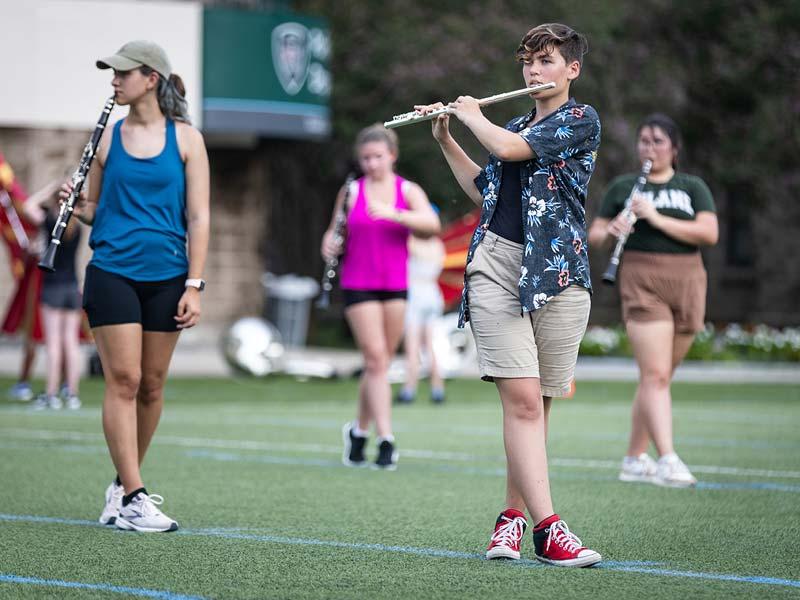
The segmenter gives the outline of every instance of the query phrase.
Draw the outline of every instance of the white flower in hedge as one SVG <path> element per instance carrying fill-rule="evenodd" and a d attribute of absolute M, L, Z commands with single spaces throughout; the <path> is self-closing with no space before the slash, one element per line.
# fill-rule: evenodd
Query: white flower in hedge
<path fill-rule="evenodd" d="M 584 341 L 586 344 L 598 347 L 605 353 L 612 351 L 618 347 L 620 342 L 620 334 L 613 329 L 601 327 L 591 327 L 585 332 Z"/>
<path fill-rule="evenodd" d="M 715 334 L 715 330 L 713 324 L 707 321 L 703 330 L 696 334 L 696 341 L 700 343 L 705 343 L 709 341 L 714 339 Z"/>
<path fill-rule="evenodd" d="M 778 330 L 765 325 L 758 325 L 755 329 L 752 338 L 752 343 L 755 348 L 768 352 L 774 348 L 782 346 L 781 334 Z"/>
<path fill-rule="evenodd" d="M 750 335 L 737 323 L 730 323 L 725 329 L 723 333 L 723 337 L 726 344 L 741 345 L 747 345 L 750 340 Z"/>
<path fill-rule="evenodd" d="M 784 343 L 790 348 L 795 351 L 800 351 L 800 328 L 785 328 L 782 332 L 784 339 Z"/>

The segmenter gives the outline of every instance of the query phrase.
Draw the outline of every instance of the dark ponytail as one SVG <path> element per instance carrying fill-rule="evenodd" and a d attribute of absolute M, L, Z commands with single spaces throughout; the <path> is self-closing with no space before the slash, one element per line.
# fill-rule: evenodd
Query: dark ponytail
<path fill-rule="evenodd" d="M 157 99 L 161 112 L 169 119 L 190 124 L 190 120 L 188 114 L 188 104 L 185 97 L 185 86 L 181 78 L 173 72 L 168 79 L 160 74 L 157 89 Z M 148 66 L 143 66 L 139 69 L 146 76 L 155 71 Z"/>

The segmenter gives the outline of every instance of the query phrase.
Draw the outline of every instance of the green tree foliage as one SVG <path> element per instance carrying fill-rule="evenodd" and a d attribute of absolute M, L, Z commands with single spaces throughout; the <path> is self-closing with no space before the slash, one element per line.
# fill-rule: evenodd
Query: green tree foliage
<path fill-rule="evenodd" d="M 298 147 L 294 152 L 313 167 L 315 182 L 304 194 L 328 218 L 336 190 L 348 168 L 354 136 L 360 128 L 412 109 L 413 104 L 452 99 L 464 93 L 479 97 L 516 89 L 525 84 L 513 54 L 526 30 L 542 22 L 562 21 L 587 34 L 590 46 L 581 77 L 573 87 L 574 97 L 597 107 L 604 127 L 597 171 L 590 187 L 589 215 L 593 217 L 607 182 L 616 174 L 637 170 L 633 139 L 638 121 L 649 112 L 662 111 L 676 119 L 685 134 L 681 168 L 704 178 L 713 190 L 721 216 L 722 243 L 710 253 L 712 262 L 724 267 L 735 235 L 753 238 L 751 259 L 757 279 L 770 283 L 756 286 L 753 315 L 790 311 L 800 292 L 800 275 L 787 275 L 781 256 L 800 256 L 800 235 L 787 235 L 787 224 L 800 225 L 800 172 L 797 168 L 800 132 L 800 3 L 795 0 L 681 0 L 660 0 L 539 3 L 505 0 L 420 2 L 416 1 L 296 0 L 293 9 L 328 18 L 333 33 L 333 93 L 334 137 L 330 144 Z M 449 218 L 473 208 L 453 180 L 425 123 L 399 129 L 401 154 L 398 171 L 421 184 Z M 524 99 L 485 108 L 487 116 L 499 125 L 529 109 Z M 486 154 L 459 123 L 452 129 L 476 162 L 483 164 Z M 738 234 L 730 229 L 736 221 Z"/>

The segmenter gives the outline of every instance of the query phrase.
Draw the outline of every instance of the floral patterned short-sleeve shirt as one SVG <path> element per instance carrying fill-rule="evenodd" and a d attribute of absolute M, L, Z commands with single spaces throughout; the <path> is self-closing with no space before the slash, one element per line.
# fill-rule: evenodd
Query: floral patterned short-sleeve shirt
<path fill-rule="evenodd" d="M 558 109 L 531 126 L 526 125 L 535 117 L 535 110 L 508 123 L 505 128 L 522 136 L 536 155 L 521 165 L 521 214 L 525 242 L 518 286 L 522 313 L 537 310 L 570 285 L 577 284 L 591 290 L 586 234 L 585 205 L 589 181 L 594 170 L 601 130 L 599 118 L 594 108 L 571 99 Z M 502 178 L 502 161 L 490 154 L 488 163 L 474 181 L 483 198 L 480 223 L 474 232 L 467 256 L 468 265 L 488 229 L 496 207 Z M 469 320 L 469 285 L 466 276 L 459 316 L 459 327 Z"/>

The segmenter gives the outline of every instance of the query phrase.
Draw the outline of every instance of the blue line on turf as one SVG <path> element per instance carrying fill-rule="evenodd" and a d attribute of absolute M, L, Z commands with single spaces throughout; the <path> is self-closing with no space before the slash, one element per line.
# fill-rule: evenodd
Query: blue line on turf
<path fill-rule="evenodd" d="M 775 491 L 792 492 L 796 493 L 800 492 L 800 486 L 767 482 L 722 483 L 717 482 L 699 481 L 696 486 L 697 489 L 722 490 L 760 490 Z"/>
<path fill-rule="evenodd" d="M 267 455 L 251 455 L 205 450 L 190 450 L 185 452 L 187 457 L 229 462 L 253 462 L 266 464 L 326 467 L 341 467 L 341 461 L 321 459 L 308 459 Z M 731 483 L 700 481 L 696 486 L 697 490 L 766 491 L 800 493 L 800 486 L 787 484 L 768 482 L 751 482 Z M 412 469 L 423 468 L 449 473 L 505 477 L 506 472 L 504 468 L 463 467 L 443 464 L 413 464 Z M 563 480 L 586 480 L 612 482 L 617 479 L 612 476 L 594 475 L 579 473 L 570 473 L 555 469 L 550 475 L 552 479 Z M 106 453 L 106 446 L 57 445 L 58 450 L 62 452 L 91 453 Z M 11 448 L 26 449 L 30 448 L 30 444 L 0 441 L 0 448 Z"/>
<path fill-rule="evenodd" d="M 622 566 L 613 566 L 611 570 L 618 571 L 643 573 L 669 577 L 691 578 L 707 580 L 728 581 L 740 583 L 751 583 L 765 585 L 784 586 L 800 588 L 800 580 L 794 580 L 778 578 L 755 576 L 745 576 L 726 574 L 707 573 L 654 568 L 639 566 Z M 606 568 L 602 562 L 597 568 Z"/>
<path fill-rule="evenodd" d="M 57 580 L 44 579 L 33 577 L 25 577 L 8 574 L 0 574 L 0 583 L 23 584 L 50 587 L 84 589 L 115 593 L 166 600 L 202 600 L 202 597 L 177 594 L 172 592 L 106 584 L 99 584 Z"/>
<path fill-rule="evenodd" d="M 341 548 L 407 554 L 419 556 L 479 560 L 485 560 L 484 554 L 462 552 L 435 548 L 419 548 L 407 546 L 391 546 L 380 544 L 358 543 L 268 535 L 235 533 L 210 529 L 200 530 L 184 530 L 179 531 L 176 535 L 189 536 L 216 537 L 226 539 L 294 545 Z M 655 567 L 663 563 L 635 561 L 606 561 L 594 567 L 605 570 L 649 574 L 658 576 L 747 583 L 761 585 L 800 588 L 800 580 L 769 577 L 683 571 Z M 27 515 L 0 514 L 0 521 L 33 522 L 72 525 L 84 525 L 99 526 L 96 522 L 91 521 Z M 542 563 L 526 559 L 512 563 L 519 567 L 542 567 Z M 181 596 L 169 596 L 170 600 L 189 597 Z"/>

